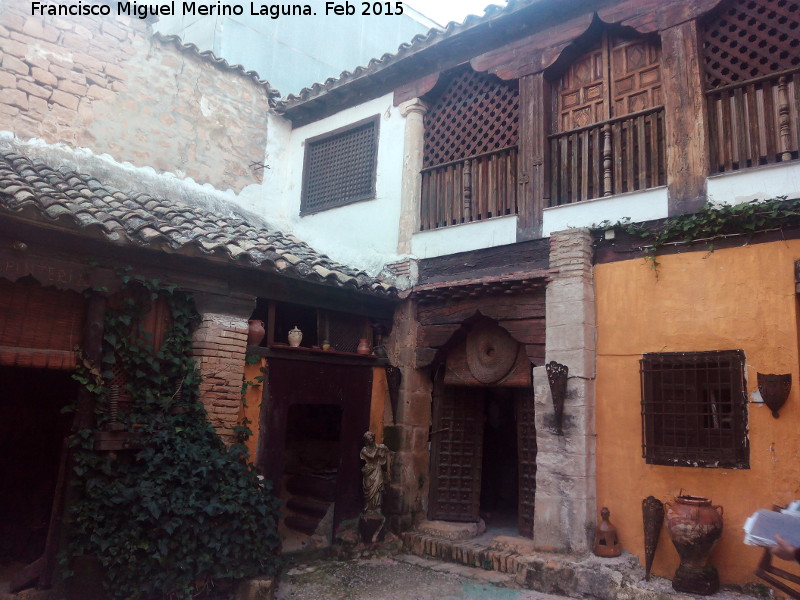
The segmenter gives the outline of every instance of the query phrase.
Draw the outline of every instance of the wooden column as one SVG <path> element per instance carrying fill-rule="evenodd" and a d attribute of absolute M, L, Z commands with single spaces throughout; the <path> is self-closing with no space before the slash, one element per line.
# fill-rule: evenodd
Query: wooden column
<path fill-rule="evenodd" d="M 519 215 L 517 234 L 517 242 L 541 237 L 543 209 L 549 201 L 549 193 L 546 189 L 545 164 L 550 100 L 549 87 L 542 72 L 520 77 L 519 82 L 520 110 L 519 117 L 518 197 Z"/>
<path fill-rule="evenodd" d="M 666 120 L 666 162 L 669 197 L 669 212 L 670 216 L 694 212 L 706 202 L 706 178 L 709 174 L 708 123 L 706 118 L 701 49 L 697 21 L 691 20 L 669 28 L 661 32 L 663 67 L 663 92 Z"/>

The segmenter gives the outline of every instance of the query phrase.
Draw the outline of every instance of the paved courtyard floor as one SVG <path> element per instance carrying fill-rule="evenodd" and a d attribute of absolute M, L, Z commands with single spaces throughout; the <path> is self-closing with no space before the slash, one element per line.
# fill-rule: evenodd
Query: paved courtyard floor
<path fill-rule="evenodd" d="M 509 575 L 430 560 L 410 555 L 399 555 L 392 558 L 363 559 L 346 561 L 320 561 L 294 566 L 283 573 L 275 600 L 565 600 L 561 597 L 520 589 Z"/>

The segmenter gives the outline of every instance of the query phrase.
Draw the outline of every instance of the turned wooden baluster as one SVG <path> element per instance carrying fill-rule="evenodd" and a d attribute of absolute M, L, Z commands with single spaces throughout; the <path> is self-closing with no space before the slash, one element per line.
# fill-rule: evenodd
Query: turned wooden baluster
<path fill-rule="evenodd" d="M 781 160 L 786 161 L 791 160 L 790 141 L 790 121 L 789 104 L 787 92 L 787 80 L 785 76 L 781 76 L 778 82 L 778 100 L 779 104 L 778 111 L 779 133 L 781 154 Z"/>
<path fill-rule="evenodd" d="M 464 164 L 463 177 L 463 196 L 464 218 L 464 222 L 472 222 L 472 188 L 471 165 L 472 160 L 466 160 Z"/>
<path fill-rule="evenodd" d="M 612 171 L 611 135 L 611 126 L 607 124 L 602 128 L 603 142 L 603 149 L 602 153 L 603 157 L 603 180 L 604 196 L 610 196 L 613 194 Z"/>

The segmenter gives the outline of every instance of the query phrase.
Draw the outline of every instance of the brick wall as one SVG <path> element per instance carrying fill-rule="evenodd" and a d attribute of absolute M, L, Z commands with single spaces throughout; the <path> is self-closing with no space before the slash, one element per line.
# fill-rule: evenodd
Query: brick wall
<path fill-rule="evenodd" d="M 263 162 L 266 144 L 267 90 L 246 76 L 218 66 L 170 43 L 151 38 L 148 23 L 135 18 L 79 16 L 69 17 L 31 16 L 29 0 L 6 0 L 0 6 L 0 130 L 12 131 L 21 139 L 40 138 L 49 143 L 63 142 L 73 147 L 86 147 L 97 153 L 108 153 L 116 160 L 156 169 L 235 191 L 260 180 L 260 173 L 249 166 L 251 162 Z"/>
<path fill-rule="evenodd" d="M 241 392 L 243 380 L 248 330 L 247 318 L 211 313 L 202 313 L 201 323 L 193 334 L 193 354 L 203 378 L 200 387 L 201 400 L 204 404 L 210 421 L 224 441 L 231 443 L 234 439 L 233 429 L 237 424 L 241 407 Z"/>

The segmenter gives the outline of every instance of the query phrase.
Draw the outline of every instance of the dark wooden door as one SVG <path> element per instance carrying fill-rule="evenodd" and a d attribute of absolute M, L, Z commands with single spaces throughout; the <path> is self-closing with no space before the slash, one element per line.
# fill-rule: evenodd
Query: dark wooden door
<path fill-rule="evenodd" d="M 334 513 L 334 528 L 343 520 L 357 517 L 362 506 L 360 449 L 364 432 L 369 428 L 369 416 L 372 386 L 372 367 L 320 363 L 307 361 L 270 358 L 268 373 L 262 404 L 261 434 L 264 438 L 258 462 L 259 469 L 279 491 L 285 467 L 287 419 L 290 406 L 298 404 L 323 404 L 340 406 L 342 410 L 341 436 Z"/>
<path fill-rule="evenodd" d="M 515 408 L 517 428 L 518 468 L 518 526 L 520 535 L 531 538 L 533 537 L 533 530 L 536 486 L 537 456 L 537 448 L 533 389 L 518 389 L 516 393 Z"/>
<path fill-rule="evenodd" d="M 431 486 L 428 518 L 432 520 L 442 520 L 466 522 L 477 522 L 479 518 L 484 422 L 484 390 L 480 388 L 445 386 L 440 384 L 435 386 L 431 457 Z"/>

